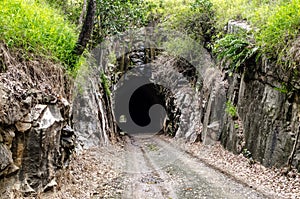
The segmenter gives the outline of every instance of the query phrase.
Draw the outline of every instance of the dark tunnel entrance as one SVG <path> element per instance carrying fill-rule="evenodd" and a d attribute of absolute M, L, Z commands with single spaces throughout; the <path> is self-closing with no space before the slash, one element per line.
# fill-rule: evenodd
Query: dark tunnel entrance
<path fill-rule="evenodd" d="M 142 64 L 146 64 L 150 60 L 156 60 L 156 56 L 151 59 L 146 51 L 139 51 L 131 52 L 117 59 L 119 67 L 117 69 L 116 73 L 119 73 L 114 81 L 117 82 L 114 92 L 114 107 L 115 117 L 120 131 L 130 134 L 146 133 L 150 129 L 145 128 L 150 124 L 154 123 L 160 125 L 159 132 L 174 136 L 179 128 L 181 112 L 174 95 L 171 90 L 159 85 L 155 84 L 150 81 L 152 77 L 152 68 Z M 161 56 L 157 51 L 156 55 L 161 57 L 158 62 L 151 66 L 158 65 L 162 65 L 166 63 L 171 59 L 172 70 L 181 74 L 180 78 L 184 78 L 189 82 L 191 87 L 195 87 L 197 82 L 198 76 L 195 67 L 183 58 L 170 58 L 170 56 Z M 151 108 L 158 105 L 163 106 L 163 111 L 158 110 L 154 113 L 154 117 L 151 117 Z M 148 56 L 147 60 L 143 59 Z"/>
<path fill-rule="evenodd" d="M 142 78 L 134 78 L 130 81 L 126 81 L 119 89 L 118 87 L 115 98 L 115 116 L 117 120 L 120 130 L 125 132 L 129 134 L 133 134 L 150 133 L 150 134 L 157 133 L 163 129 L 163 125 L 167 115 L 166 100 L 164 89 L 162 86 L 152 83 L 149 81 Z M 138 80 L 141 80 L 145 83 L 143 84 Z"/>
<path fill-rule="evenodd" d="M 160 104 L 161 106 L 165 108 L 165 102 L 163 94 L 160 92 L 161 86 L 151 83 L 140 87 L 134 92 L 130 99 L 129 104 L 129 112 L 132 119 L 136 124 L 143 127 L 148 125 L 152 122 L 163 122 L 164 118 L 151 118 L 157 121 L 152 121 L 149 115 L 149 111 L 152 106 L 156 104 Z M 163 113 L 158 113 L 154 115 L 157 117 L 164 117 Z"/>

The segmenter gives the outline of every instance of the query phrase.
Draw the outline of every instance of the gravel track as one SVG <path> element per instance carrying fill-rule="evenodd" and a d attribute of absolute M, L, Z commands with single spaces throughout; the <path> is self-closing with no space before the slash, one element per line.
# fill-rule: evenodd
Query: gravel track
<path fill-rule="evenodd" d="M 236 199 L 241 198 L 265 198 L 268 197 L 243 184 L 241 184 L 216 170 L 206 165 L 194 157 L 183 151 L 173 146 L 169 143 L 157 137 L 141 136 L 136 137 L 132 137 L 126 148 L 124 178 L 125 188 L 123 198 L 179 198 L 232 198 Z"/>
<path fill-rule="evenodd" d="M 245 163 L 240 161 L 241 157 L 234 155 L 219 147 L 213 147 L 209 150 L 197 145 L 191 145 L 174 140 L 159 136 L 125 136 L 124 142 L 116 145 L 95 148 L 83 151 L 74 158 L 70 163 L 69 169 L 63 172 L 59 178 L 57 187 L 52 191 L 39 195 L 38 198 L 79 198 L 83 199 L 94 198 L 150 199 L 184 199 L 205 198 L 212 199 L 216 198 L 220 199 L 225 198 L 231 199 L 260 198 L 286 198 L 268 194 L 268 188 L 261 190 L 246 180 L 230 174 L 232 171 L 224 171 L 224 167 L 218 167 L 218 165 L 241 165 L 240 169 L 245 169 Z M 199 154 L 193 152 L 193 150 L 205 152 L 206 156 L 200 157 Z M 224 158 L 223 160 L 218 154 L 222 154 Z M 212 163 L 214 162 L 221 161 L 216 164 Z M 272 170 L 264 168 L 265 171 Z M 265 175 L 257 173 L 258 176 Z"/>

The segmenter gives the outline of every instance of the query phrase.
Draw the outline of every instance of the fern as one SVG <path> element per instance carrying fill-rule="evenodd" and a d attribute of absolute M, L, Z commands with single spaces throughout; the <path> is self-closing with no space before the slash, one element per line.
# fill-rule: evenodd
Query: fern
<path fill-rule="evenodd" d="M 230 62 L 230 68 L 232 71 L 236 71 L 243 65 L 245 65 L 246 61 L 253 57 L 256 53 L 259 47 L 255 47 L 252 43 L 251 45 L 248 41 L 235 35 L 233 35 L 229 34 L 224 37 L 216 41 L 215 44 L 213 48 L 213 52 L 216 54 L 218 59 L 223 60 Z"/>

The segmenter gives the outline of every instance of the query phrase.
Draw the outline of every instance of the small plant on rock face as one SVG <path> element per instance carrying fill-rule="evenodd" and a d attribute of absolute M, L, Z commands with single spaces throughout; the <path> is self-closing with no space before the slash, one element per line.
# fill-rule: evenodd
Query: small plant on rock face
<path fill-rule="evenodd" d="M 151 143 L 147 145 L 148 149 L 151 151 L 157 151 L 160 149 L 154 144 Z"/>
<path fill-rule="evenodd" d="M 225 108 L 226 113 L 230 115 L 233 119 L 237 118 L 237 110 L 236 108 L 231 101 L 227 101 L 226 104 L 226 110 Z"/>
<path fill-rule="evenodd" d="M 213 46 L 213 51 L 217 56 L 218 59 L 222 60 L 222 59 L 229 62 L 231 71 L 233 72 L 237 71 L 240 67 L 246 63 L 246 61 L 253 57 L 256 53 L 258 49 L 258 48 L 244 39 L 234 35 L 229 34 L 224 37 L 216 41 L 214 47 Z"/>
<path fill-rule="evenodd" d="M 284 94 L 287 94 L 289 91 L 287 86 L 286 83 L 282 83 L 281 86 L 282 87 L 275 87 L 274 89 Z"/>
<path fill-rule="evenodd" d="M 252 156 L 251 152 L 246 148 L 244 148 L 242 152 L 243 156 L 247 158 L 251 158 Z"/>
<path fill-rule="evenodd" d="M 234 128 L 237 129 L 239 128 L 239 124 L 234 124 Z"/>
<path fill-rule="evenodd" d="M 102 86 L 103 86 L 105 92 L 109 97 L 111 93 L 110 88 L 110 83 L 107 77 L 103 71 L 100 76 Z"/>
<path fill-rule="evenodd" d="M 242 151 L 243 156 L 248 159 L 248 163 L 251 165 L 255 164 L 255 160 L 253 159 L 252 154 L 247 148 L 244 148 Z"/>

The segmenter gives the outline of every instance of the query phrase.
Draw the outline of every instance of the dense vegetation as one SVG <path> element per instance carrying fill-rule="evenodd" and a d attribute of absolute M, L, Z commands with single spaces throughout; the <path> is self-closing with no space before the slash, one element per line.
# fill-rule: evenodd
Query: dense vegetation
<path fill-rule="evenodd" d="M 152 3 L 150 18 L 156 22 L 158 26 L 164 27 L 164 28 L 178 31 L 189 35 L 193 39 L 206 45 L 210 45 L 211 37 L 214 33 L 214 24 L 215 22 L 214 17 L 213 6 L 211 2 L 207 0 L 179 0 L 181 1 L 167 0 L 163 1 L 157 0 L 148 0 Z"/>
<path fill-rule="evenodd" d="M 92 38 L 88 45 L 89 49 L 95 46 L 108 36 L 120 33 L 128 29 L 148 25 L 155 25 L 189 34 L 195 40 L 204 44 L 206 48 L 213 51 L 217 56 L 230 62 L 233 70 L 239 68 L 246 60 L 255 56 L 264 55 L 279 66 L 287 68 L 295 68 L 299 65 L 298 50 L 299 42 L 300 8 L 300 0 L 279 0 L 275 1 L 267 0 L 262 1 L 258 0 L 249 1 L 245 0 L 164 0 L 129 0 L 125 1 L 105 0 L 96 0 L 96 15 L 94 19 Z M 33 54 L 60 62 L 67 68 L 79 60 L 71 53 L 74 49 L 86 11 L 86 6 L 89 0 L 69 0 L 65 1 L 51 0 L 15 0 L 11 1 L 3 0 L 0 4 L 0 40 L 10 47 L 23 51 L 23 55 L 28 58 Z M 224 27 L 230 19 L 239 20 L 245 20 L 253 27 L 251 31 L 238 35 L 224 35 Z"/>
<path fill-rule="evenodd" d="M 61 15 L 62 15 L 72 23 L 78 25 L 82 23 L 83 21 L 84 14 L 83 10 L 87 10 L 86 9 L 87 0 L 66 0 L 62 1 L 54 0 L 43 0 L 52 7 L 56 9 L 56 11 L 61 13 Z M 82 8 L 85 7 L 85 9 Z"/>
<path fill-rule="evenodd" d="M 26 1 L 20 0 L 8 1 L 10 0 L 0 1 L 0 40 L 8 45 L 9 48 L 17 49 L 22 52 L 24 58 L 29 59 L 32 55 L 32 54 L 52 60 L 59 61 L 67 66 L 72 58 L 71 53 L 75 45 L 77 36 L 75 31 L 75 27 L 58 14 L 56 10 L 44 3 L 31 0 Z"/>
<path fill-rule="evenodd" d="M 0 41 L 5 43 L 8 47 L 16 51 L 21 51 L 23 58 L 30 59 L 37 56 L 46 59 L 61 63 L 66 68 L 76 72 L 76 67 L 85 62 L 82 57 L 77 57 L 74 51 L 82 23 L 87 10 L 82 7 L 86 7 L 88 1 L 72 0 L 65 1 L 51 0 L 15 0 L 11 1 L 5 0 L 0 2 Z M 141 0 L 123 1 L 105 0 L 96 0 L 97 5 L 96 16 L 94 19 L 93 28 L 92 41 L 89 42 L 88 49 L 100 43 L 106 36 L 117 34 L 126 30 L 127 28 L 145 25 L 148 8 L 148 4 Z"/>
<path fill-rule="evenodd" d="M 238 68 L 245 61 L 252 56 L 259 56 L 263 54 L 272 61 L 273 60 L 278 66 L 288 68 L 294 68 L 298 63 L 297 53 L 291 52 L 291 49 L 295 51 L 294 45 L 296 40 L 299 35 L 300 15 L 300 0 L 279 0 L 275 1 L 267 0 L 262 1 L 258 0 L 249 1 L 245 0 L 183 0 L 179 1 L 169 0 L 162 1 L 156 0 L 147 0 L 154 4 L 152 12 L 159 20 L 160 24 L 165 27 L 178 30 L 186 33 L 195 39 L 206 42 L 208 48 L 214 47 L 214 51 L 219 58 L 226 58 L 232 62 L 232 68 Z M 246 21 L 252 26 L 252 30 L 243 34 L 232 36 L 226 36 L 223 30 L 229 20 L 238 20 Z M 224 54 L 219 55 L 220 51 Z"/>
<path fill-rule="evenodd" d="M 281 0 L 273 1 L 269 0 L 261 1 L 256 0 L 252 1 L 242 0 L 229 0 L 225 1 L 219 0 L 212 0 L 216 15 L 216 20 L 217 22 L 216 27 L 220 30 L 225 26 L 228 21 L 232 19 L 239 20 L 246 20 L 254 29 L 249 33 L 254 35 L 254 41 L 256 46 L 259 47 L 260 54 L 266 55 L 270 60 L 274 60 L 278 66 L 282 66 L 288 68 L 292 68 L 299 64 L 294 61 L 298 58 L 292 55 L 291 50 L 293 47 L 295 41 L 299 35 L 300 15 L 300 0 Z"/>
<path fill-rule="evenodd" d="M 123 1 L 117 0 L 119 1 L 113 0 L 97 0 L 97 5 L 98 3 L 94 25 L 94 29 L 92 41 L 94 45 L 96 45 L 103 41 L 104 38 L 110 35 L 114 35 L 125 31 L 129 28 L 134 28 L 143 26 L 147 25 L 147 14 L 149 9 L 149 4 L 142 0 L 131 0 Z"/>

